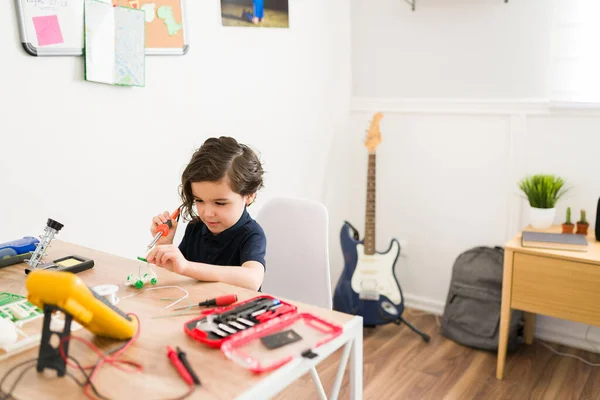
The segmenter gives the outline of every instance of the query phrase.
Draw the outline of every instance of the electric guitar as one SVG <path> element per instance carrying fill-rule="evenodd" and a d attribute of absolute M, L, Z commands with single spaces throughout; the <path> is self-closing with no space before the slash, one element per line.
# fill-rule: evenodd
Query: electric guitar
<path fill-rule="evenodd" d="M 382 113 L 376 113 L 372 120 L 366 136 L 365 145 L 368 150 L 368 169 L 366 194 L 365 235 L 364 240 L 360 242 L 358 232 L 346 221 L 342 227 L 340 234 L 341 245 L 344 257 L 344 269 L 334 291 L 333 306 L 335 310 L 363 317 L 363 325 L 370 326 L 380 325 L 397 321 L 401 316 L 404 309 L 404 304 L 402 292 L 394 271 L 395 264 L 400 254 L 400 244 L 396 239 L 392 239 L 388 250 L 383 253 L 375 251 L 376 193 L 376 148 L 381 142 L 381 133 L 378 127 L 382 118 Z"/>

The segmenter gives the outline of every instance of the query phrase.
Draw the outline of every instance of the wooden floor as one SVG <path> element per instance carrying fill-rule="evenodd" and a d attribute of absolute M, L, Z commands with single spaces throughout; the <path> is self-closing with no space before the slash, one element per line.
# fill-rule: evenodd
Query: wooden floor
<path fill-rule="evenodd" d="M 434 316 L 405 312 L 405 318 L 432 336 L 431 341 L 426 343 L 406 326 L 389 325 L 364 330 L 364 366 L 363 373 L 364 385 L 363 398 L 376 400 L 407 399 L 525 399 L 600 400 L 600 367 L 592 367 L 574 359 L 556 355 L 537 341 L 531 346 L 523 345 L 518 352 L 508 355 L 504 381 L 496 380 L 496 354 L 488 352 L 479 351 L 459 345 L 441 336 Z M 310 375 L 306 375 L 279 395 L 276 400 L 318 399 Z M 334 380 L 341 353 L 341 349 L 319 365 L 318 371 L 326 391 L 329 392 Z M 577 355 L 593 363 L 600 363 L 600 355 L 559 345 L 549 344 L 557 350 Z M 339 398 L 348 400 L 349 394 L 347 369 Z"/>

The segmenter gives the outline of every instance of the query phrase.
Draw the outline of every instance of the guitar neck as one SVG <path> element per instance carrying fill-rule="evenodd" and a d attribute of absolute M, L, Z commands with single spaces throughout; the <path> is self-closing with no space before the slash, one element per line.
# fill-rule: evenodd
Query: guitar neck
<path fill-rule="evenodd" d="M 370 153 L 368 159 L 367 189 L 366 204 L 365 227 L 365 237 L 364 242 L 365 250 L 365 254 L 370 255 L 375 254 L 375 233 L 376 211 L 376 153 Z"/>

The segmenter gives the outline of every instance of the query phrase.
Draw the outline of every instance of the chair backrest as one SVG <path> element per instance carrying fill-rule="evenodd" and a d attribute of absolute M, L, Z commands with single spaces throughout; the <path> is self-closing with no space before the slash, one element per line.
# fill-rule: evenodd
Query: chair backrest
<path fill-rule="evenodd" d="M 265 232 L 267 239 L 266 261 L 267 267 L 262 289 L 266 293 L 285 298 L 330 309 L 332 308 L 332 299 L 328 244 L 328 213 L 326 208 L 323 204 L 316 201 L 306 199 L 283 197 L 279 197 L 268 200 L 259 211 L 256 219 Z"/>

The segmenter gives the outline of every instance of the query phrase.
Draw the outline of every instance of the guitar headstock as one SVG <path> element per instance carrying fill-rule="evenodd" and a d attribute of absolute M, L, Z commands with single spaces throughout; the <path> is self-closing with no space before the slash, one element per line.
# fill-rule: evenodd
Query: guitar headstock
<path fill-rule="evenodd" d="M 373 117 L 371 121 L 369 129 L 368 129 L 365 141 L 365 145 L 370 153 L 375 153 L 377 146 L 382 142 L 381 136 L 380 127 L 379 129 L 380 122 L 383 117 L 382 112 L 377 112 Z"/>

